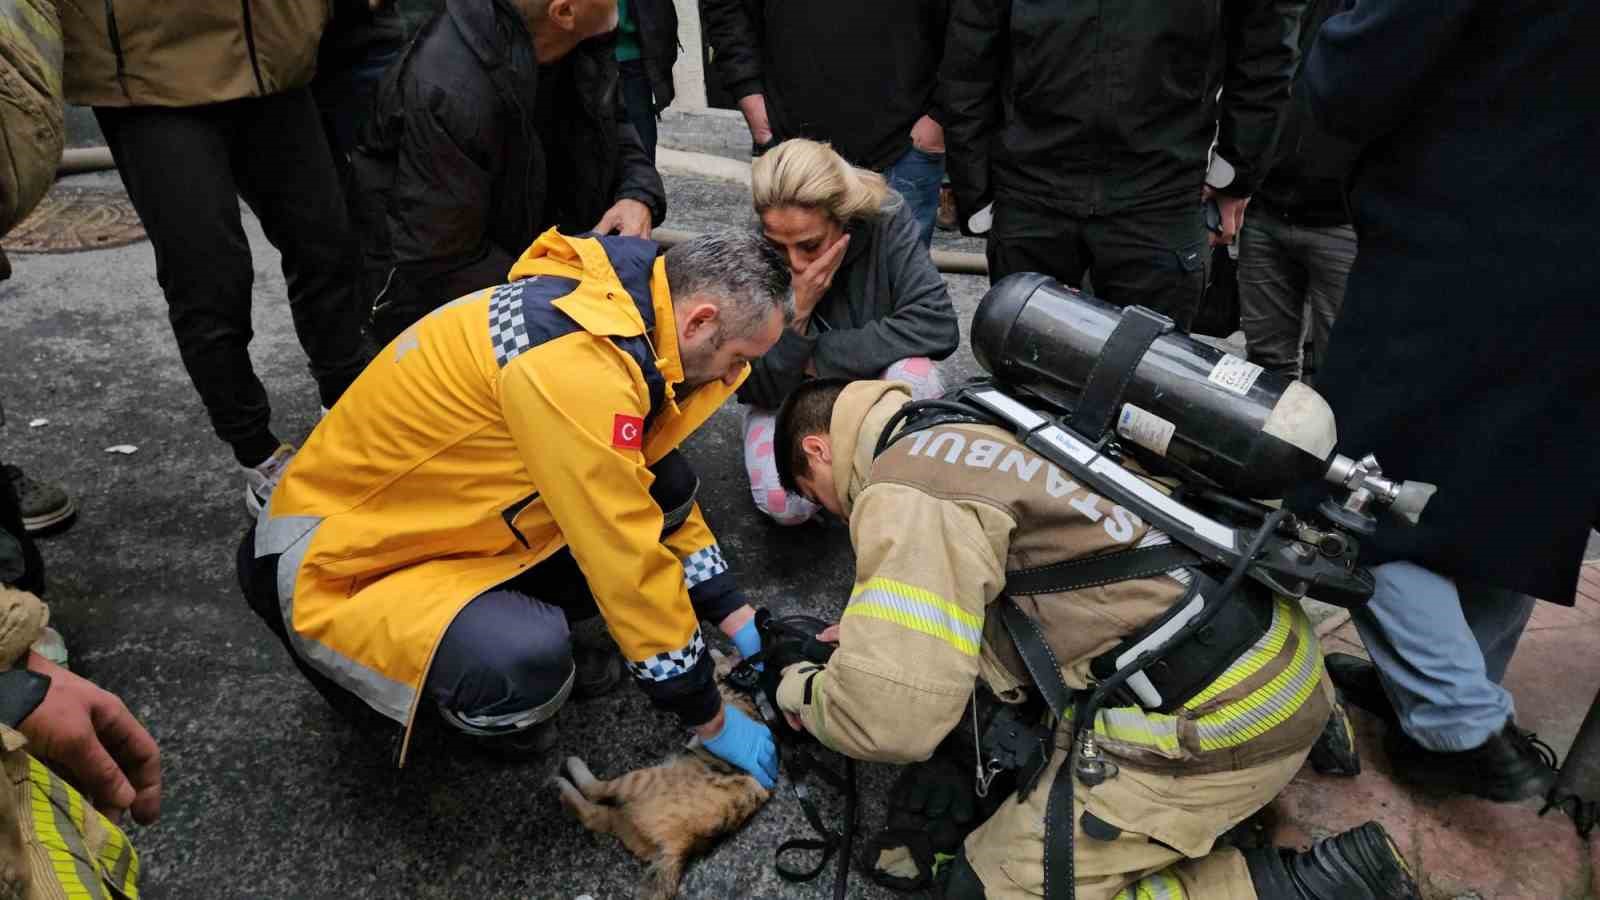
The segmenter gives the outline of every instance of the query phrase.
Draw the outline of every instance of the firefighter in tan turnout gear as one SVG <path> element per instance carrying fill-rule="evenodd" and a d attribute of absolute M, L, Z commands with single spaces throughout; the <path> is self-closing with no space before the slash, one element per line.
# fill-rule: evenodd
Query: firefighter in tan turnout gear
<path fill-rule="evenodd" d="M 826 746 L 856 759 L 900 763 L 926 760 L 949 735 L 970 747 L 979 737 L 977 693 L 998 698 L 1000 709 L 1022 709 L 1036 688 L 1002 605 L 1012 603 L 1034 629 L 1066 688 L 1080 695 L 1095 677 L 1097 659 L 1138 636 L 1186 595 L 1205 567 L 1183 567 L 1059 592 L 1007 597 L 1007 573 L 1168 544 L 1168 537 L 1132 512 L 1074 482 L 1068 474 L 997 427 L 960 421 L 895 423 L 894 439 L 877 453 L 881 435 L 911 395 L 896 383 L 817 380 L 792 393 L 778 418 L 777 453 L 784 484 L 848 521 L 857 563 L 854 589 L 839 625 L 838 647 L 825 667 L 804 663 L 786 666 L 775 699 L 790 721 Z M 1058 783 L 1075 778 L 1068 724 L 1046 716 L 1040 735 L 1049 749 L 1017 774 L 1020 788 L 970 834 L 953 862 L 941 868 L 945 897 L 1075 897 L 1085 900 L 1168 898 L 1355 900 L 1418 896 L 1403 861 L 1382 827 L 1374 822 L 1318 843 L 1309 851 L 1213 849 L 1217 837 L 1271 801 L 1299 769 L 1328 719 L 1332 699 L 1314 629 L 1297 602 L 1248 585 L 1233 627 L 1210 642 L 1228 649 L 1193 694 L 1168 711 L 1151 710 L 1124 696 L 1105 704 L 1093 719 L 1102 777 L 1077 779 L 1064 821 L 1050 798 Z M 1046 859 L 1062 820 L 1071 826 L 1070 860 Z"/>

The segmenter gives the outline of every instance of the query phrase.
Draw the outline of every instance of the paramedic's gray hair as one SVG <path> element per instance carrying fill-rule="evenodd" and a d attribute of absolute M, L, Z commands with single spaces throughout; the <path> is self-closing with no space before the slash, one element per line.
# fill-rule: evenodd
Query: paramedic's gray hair
<path fill-rule="evenodd" d="M 674 303 L 682 303 L 697 295 L 708 295 L 716 301 L 726 324 L 723 337 L 743 338 L 755 333 L 773 311 L 781 312 L 786 326 L 792 321 L 793 309 L 790 299 L 790 269 L 785 259 L 773 245 L 753 230 L 723 230 L 695 236 L 672 247 L 665 254 L 666 275 Z"/>

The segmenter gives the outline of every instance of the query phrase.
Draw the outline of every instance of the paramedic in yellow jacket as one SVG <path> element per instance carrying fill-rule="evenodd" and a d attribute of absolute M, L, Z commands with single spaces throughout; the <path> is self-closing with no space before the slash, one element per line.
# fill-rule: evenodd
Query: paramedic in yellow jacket
<path fill-rule="evenodd" d="M 696 478 L 674 449 L 727 399 L 785 326 L 789 279 L 782 258 L 754 233 L 704 234 L 658 256 L 657 244 L 639 238 L 562 235 L 553 230 L 540 236 L 513 267 L 509 283 L 450 302 L 402 333 L 378 355 L 292 461 L 240 551 L 241 582 L 253 607 L 285 642 L 299 667 L 336 706 L 361 711 L 352 698 L 408 729 L 423 705 L 493 749 L 535 753 L 551 743 L 550 719 L 582 678 L 574 661 L 567 624 L 598 612 L 648 697 L 700 734 L 709 749 L 770 785 L 777 768 L 767 727 L 721 705 L 698 621 L 714 622 L 748 654 L 760 648 L 749 610 L 693 497 Z"/>
<path fill-rule="evenodd" d="M 900 763 L 926 760 L 948 735 L 969 749 L 976 739 L 975 686 L 981 682 L 1002 704 L 1019 704 L 1035 689 L 998 612 L 1007 572 L 1169 542 L 1133 512 L 1096 495 L 998 427 L 958 422 L 898 427 L 903 435 L 874 457 L 881 432 L 912 395 L 898 383 L 811 381 L 789 396 L 778 418 L 779 471 L 787 486 L 847 520 L 857 560 L 855 586 L 839 625 L 838 646 L 825 668 L 803 663 L 787 666 L 776 693 L 781 710 L 823 744 L 855 758 Z M 1299 769 L 1329 716 L 1330 696 L 1313 627 L 1295 601 L 1262 596 L 1256 638 L 1206 686 L 1169 714 L 1113 703 L 1095 718 L 1099 747 L 1119 768 L 1093 788 L 1075 783 L 1073 860 L 1052 863 L 1083 900 L 1190 898 L 1194 900 L 1369 900 L 1418 896 L 1382 826 L 1372 822 L 1302 852 L 1213 849 L 1215 838 L 1271 801 Z M 1049 648 L 1067 688 L 1081 691 L 1089 682 L 1091 661 L 1161 615 L 1185 593 L 1191 570 L 1175 569 L 1160 574 L 1013 599 Z M 968 838 L 944 873 L 946 898 L 1012 898 L 1065 895 L 1060 883 L 1046 891 L 1046 804 L 1057 779 L 1072 778 L 1065 728 L 1054 728 L 1053 749 L 1036 787 L 1009 797 Z M 867 864 L 891 869 L 896 845 Z"/>

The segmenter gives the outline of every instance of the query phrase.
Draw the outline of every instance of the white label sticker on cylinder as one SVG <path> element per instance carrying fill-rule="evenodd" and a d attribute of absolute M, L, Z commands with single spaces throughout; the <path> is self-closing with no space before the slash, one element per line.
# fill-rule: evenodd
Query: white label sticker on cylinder
<path fill-rule="evenodd" d="M 1157 415 L 1132 404 L 1125 404 L 1119 417 L 1116 430 L 1120 436 L 1164 457 L 1176 428 L 1173 423 Z"/>
<path fill-rule="evenodd" d="M 1208 376 L 1210 382 L 1242 396 L 1247 394 L 1257 379 L 1263 371 L 1262 367 L 1237 356 L 1225 355 L 1215 365 Z"/>

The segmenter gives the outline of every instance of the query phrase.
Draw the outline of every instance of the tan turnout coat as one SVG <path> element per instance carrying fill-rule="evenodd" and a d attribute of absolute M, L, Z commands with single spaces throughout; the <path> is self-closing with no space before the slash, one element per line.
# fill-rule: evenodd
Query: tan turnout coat
<path fill-rule="evenodd" d="M 873 450 L 888 418 L 911 398 L 903 385 L 860 381 L 842 393 L 831 420 L 834 477 L 857 557 L 856 583 L 841 621 L 840 645 L 827 667 L 811 679 L 790 669 L 777 697 L 825 745 L 857 758 L 898 763 L 925 759 L 954 728 L 973 728 L 967 704 L 980 678 L 1003 700 L 1018 700 L 1027 674 L 992 605 L 999 599 L 1007 571 L 1168 541 L 1132 512 L 1096 494 L 998 428 L 963 424 L 938 425 L 900 439 L 874 459 Z M 1080 805 L 1138 840 L 1103 842 L 1078 849 L 1079 897 L 1109 896 L 1141 876 L 1179 861 L 1206 857 L 1216 836 L 1270 800 L 1292 776 L 1326 722 L 1330 708 L 1321 657 L 1310 622 L 1293 600 L 1278 598 L 1270 630 L 1215 682 L 1170 716 L 1129 707 L 1102 710 L 1095 722 L 1103 749 L 1119 763 L 1122 773 L 1090 791 L 1079 787 Z M 1186 590 L 1182 572 L 1016 600 L 1039 625 L 1070 688 L 1087 686 L 1090 661 L 1164 612 Z M 968 855 L 992 897 L 1033 896 L 1042 891 L 1042 839 L 1046 783 L 1021 804 L 1013 800 L 967 841 Z M 1059 728 L 1051 779 L 1065 756 L 1066 728 Z M 1243 863 L 1233 859 L 1208 863 L 1243 879 Z"/>

